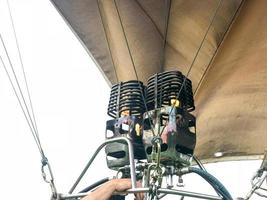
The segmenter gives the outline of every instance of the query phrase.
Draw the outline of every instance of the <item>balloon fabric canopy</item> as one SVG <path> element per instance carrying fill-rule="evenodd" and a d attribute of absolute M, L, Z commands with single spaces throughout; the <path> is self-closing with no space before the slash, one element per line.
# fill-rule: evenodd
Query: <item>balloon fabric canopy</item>
<path fill-rule="evenodd" d="M 196 155 L 207 162 L 253 158 L 257 158 L 263 153 L 267 146 L 267 125 L 266 121 L 267 105 L 267 1 L 263 0 L 254 1 L 250 0 L 206 0 L 200 1 L 190 0 L 57 0 L 51 0 L 54 5 L 89 53 L 110 85 L 121 81 L 136 80 L 146 83 L 149 77 L 157 73 L 173 70 L 179 70 L 192 81 L 196 110 L 194 111 L 197 118 L 197 138 Z"/>

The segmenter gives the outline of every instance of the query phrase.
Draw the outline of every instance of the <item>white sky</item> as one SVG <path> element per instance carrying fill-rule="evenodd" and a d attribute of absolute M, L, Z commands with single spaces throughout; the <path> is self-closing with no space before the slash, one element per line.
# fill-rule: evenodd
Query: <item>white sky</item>
<path fill-rule="evenodd" d="M 109 95 L 109 87 L 87 53 L 52 5 L 48 0 L 10 0 L 10 4 L 19 42 L 32 100 L 42 145 L 53 169 L 56 185 L 59 192 L 66 193 L 69 189 L 97 147 L 104 139 L 105 123 L 107 119 L 106 111 Z M 13 199 L 44 200 L 50 198 L 50 187 L 42 180 L 40 168 L 40 156 L 3 67 L 0 63 L 0 183 L 1 199 Z M 234 196 L 243 196 L 249 189 L 249 181 L 253 173 L 260 166 L 260 161 L 248 161 L 244 162 L 230 162 L 208 165 L 208 170 L 223 182 Z M 0 32 L 4 39 L 25 94 L 26 94 L 14 38 L 7 8 L 6 0 L 0 0 Z M 87 179 L 83 182 L 83 186 L 110 175 L 105 163 L 103 153 L 89 171 Z M 194 191 L 203 192 L 213 191 L 199 178 L 186 179 L 186 185 Z M 0 45 L 0 55 L 4 57 L 2 45 Z"/>

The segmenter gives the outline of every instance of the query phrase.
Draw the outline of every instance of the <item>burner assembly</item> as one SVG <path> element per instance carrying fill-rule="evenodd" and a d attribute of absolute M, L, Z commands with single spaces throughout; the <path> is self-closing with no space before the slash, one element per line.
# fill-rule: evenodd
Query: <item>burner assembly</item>
<path fill-rule="evenodd" d="M 196 142 L 196 121 L 194 116 L 189 113 L 195 109 L 191 81 L 184 76 L 180 71 L 171 71 L 157 74 L 149 78 L 147 88 L 141 81 L 134 81 L 122 82 L 113 86 L 111 90 L 110 98 L 108 108 L 108 113 L 113 119 L 107 121 L 106 132 L 106 139 L 121 137 L 126 137 L 132 140 L 135 160 L 146 160 L 150 163 L 155 161 L 157 152 L 160 150 L 160 164 L 167 166 L 181 167 L 190 165 Z M 120 142 L 116 142 L 106 146 L 107 164 L 110 169 L 117 169 L 129 165 L 129 157 L 126 143 Z M 155 145 L 155 141 L 160 144 Z"/>
<path fill-rule="evenodd" d="M 119 137 L 126 137 L 131 140 L 133 144 L 134 154 L 134 158 L 139 160 L 141 159 L 145 159 L 146 157 L 143 146 L 142 137 L 142 132 L 143 116 L 145 109 L 145 104 L 143 98 L 145 90 L 145 87 L 142 82 L 136 81 L 130 81 L 126 82 L 122 82 L 113 86 L 111 90 L 110 98 L 108 108 L 108 115 L 114 119 L 107 121 L 106 126 L 106 139 L 109 139 Z M 115 142 L 107 145 L 105 149 L 107 157 L 107 164 L 110 169 L 117 169 L 126 165 L 129 165 L 129 154 L 127 144 L 124 142 Z"/>
<path fill-rule="evenodd" d="M 99 181 L 85 188 L 78 194 L 72 194 L 72 193 L 83 177 L 98 153 L 101 149 L 105 148 L 107 166 L 116 172 L 116 178 L 130 178 L 132 186 L 126 193 L 144 193 L 144 200 L 159 199 L 168 194 L 193 197 L 204 199 L 223 200 L 232 200 L 232 197 L 225 187 L 213 176 L 205 170 L 198 159 L 193 156 L 196 143 L 196 118 L 190 113 L 195 110 L 191 81 L 179 71 L 170 71 L 156 74 L 149 78 L 146 86 L 141 82 L 136 80 L 121 82 L 112 86 L 109 101 L 107 114 L 112 118 L 106 122 L 105 140 L 97 149 L 72 187 L 68 195 L 60 195 L 60 199 L 73 199 L 85 196 L 87 192 L 109 180 L 108 178 Z M 215 196 L 181 190 L 173 187 L 183 187 L 183 176 L 190 173 L 194 173 L 200 176 L 208 182 L 214 189 L 219 196 Z M 192 157 L 201 168 L 191 167 Z M 142 188 L 137 188 L 136 184 L 138 180 L 142 182 Z M 125 199 L 125 191 L 122 195 L 114 198 Z M 177 177 L 178 183 L 174 184 L 174 177 Z"/>
<path fill-rule="evenodd" d="M 148 161 L 151 161 L 152 155 L 153 138 L 160 138 L 161 148 L 161 155 L 160 162 L 167 165 L 178 166 L 186 166 L 190 165 L 196 142 L 196 121 L 194 116 L 189 113 L 195 109 L 192 90 L 192 84 L 190 80 L 183 76 L 181 72 L 177 71 L 171 71 L 157 74 L 151 77 L 148 81 L 146 100 L 148 110 L 144 115 L 144 121 L 143 140 Z"/>

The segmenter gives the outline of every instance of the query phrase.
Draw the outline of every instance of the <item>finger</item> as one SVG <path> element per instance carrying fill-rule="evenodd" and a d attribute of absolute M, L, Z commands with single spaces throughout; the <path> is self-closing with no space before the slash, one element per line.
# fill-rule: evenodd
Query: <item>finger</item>
<path fill-rule="evenodd" d="M 115 179 L 115 190 L 119 192 L 124 191 L 131 188 L 132 187 L 131 184 L 131 180 L 129 179 Z"/>
<path fill-rule="evenodd" d="M 135 199 L 138 200 L 143 200 L 144 198 L 144 194 L 142 193 L 136 193 L 135 195 Z"/>
<path fill-rule="evenodd" d="M 143 196 L 139 195 L 137 195 L 135 199 L 138 200 L 143 200 L 145 198 Z"/>

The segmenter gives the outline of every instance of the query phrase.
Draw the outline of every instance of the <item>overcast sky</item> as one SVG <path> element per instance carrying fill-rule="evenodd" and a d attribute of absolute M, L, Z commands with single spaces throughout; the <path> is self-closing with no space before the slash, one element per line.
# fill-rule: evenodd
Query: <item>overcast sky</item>
<path fill-rule="evenodd" d="M 59 192 L 66 193 L 69 189 L 99 144 L 104 140 L 105 124 L 107 119 L 106 111 L 109 95 L 109 87 L 87 53 L 52 5 L 48 0 L 10 0 L 10 3 L 29 87 L 34 109 L 41 141 L 54 173 L 56 186 Z M 44 200 L 50 198 L 50 187 L 42 180 L 40 168 L 40 156 L 17 100 L 1 63 L 0 65 L 0 175 L 1 199 L 13 199 Z M 249 188 L 249 179 L 260 164 L 260 161 L 237 162 L 213 164 L 206 167 L 223 182 L 234 196 L 244 195 Z M 24 93 L 26 93 L 12 29 L 7 7 L 6 0 L 0 0 L 0 32 L 3 37 Z M 103 152 L 98 158 L 95 165 L 90 169 L 87 177 L 82 184 L 84 186 L 106 176 L 112 175 L 106 168 Z M 194 191 L 212 192 L 211 188 L 198 178 L 186 179 L 186 185 Z M 8 65 L 1 43 L 0 45 L 0 54 L 8 67 Z"/>

